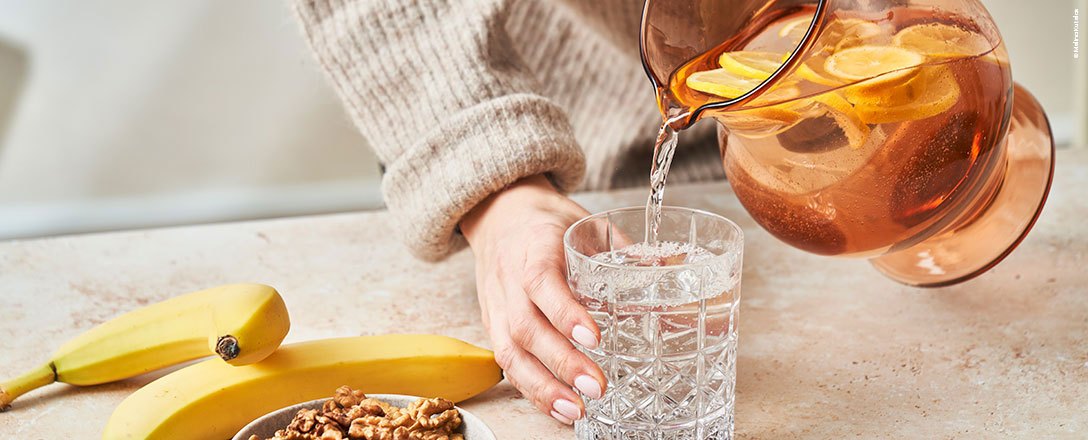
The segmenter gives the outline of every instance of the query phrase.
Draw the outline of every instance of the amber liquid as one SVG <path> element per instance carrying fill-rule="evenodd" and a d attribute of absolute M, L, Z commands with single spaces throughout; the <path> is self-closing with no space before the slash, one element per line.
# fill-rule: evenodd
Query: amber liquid
<path fill-rule="evenodd" d="M 874 256 L 909 246 L 958 220 L 984 210 L 1001 183 L 1002 172 L 993 172 L 1005 164 L 1004 148 L 996 148 L 1010 116 L 1012 84 L 1007 65 L 996 60 L 1005 50 L 1001 45 L 986 53 L 926 62 L 932 85 L 957 92 L 943 94 L 949 99 L 938 114 L 919 112 L 919 117 L 864 124 L 868 132 L 864 143 L 851 146 L 840 119 L 817 113 L 805 116 L 794 124 L 751 135 L 751 127 L 732 131 L 731 108 L 702 113 L 722 122 L 723 164 L 735 194 L 755 220 L 776 237 L 800 249 L 823 255 Z M 659 91 L 663 111 L 689 110 L 722 99 L 686 87 L 685 78 L 695 72 L 714 68 L 722 47 L 697 57 L 673 73 L 668 90 Z M 934 17 L 911 10 L 900 10 L 887 15 L 880 25 L 897 30 Z M 844 95 L 845 88 L 833 89 L 799 79 L 800 99 L 811 99 L 813 90 Z M 971 25 L 946 16 L 946 21 L 968 29 Z M 763 33 L 778 37 L 775 25 Z"/>

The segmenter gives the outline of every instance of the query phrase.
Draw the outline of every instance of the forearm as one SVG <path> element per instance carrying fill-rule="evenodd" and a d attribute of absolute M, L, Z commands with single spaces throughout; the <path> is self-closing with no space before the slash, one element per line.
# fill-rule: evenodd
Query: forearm
<path fill-rule="evenodd" d="M 525 68 L 504 30 L 506 0 L 368 0 L 296 0 L 295 6 L 310 43 L 350 114 L 385 166 L 383 191 L 389 210 L 396 217 L 402 239 L 420 258 L 437 259 L 457 248 L 462 239 L 452 232 L 463 216 L 484 198 L 521 178 L 539 174 L 547 175 L 564 193 L 578 185 L 584 173 L 584 158 L 562 109 L 536 92 L 534 76 Z"/>

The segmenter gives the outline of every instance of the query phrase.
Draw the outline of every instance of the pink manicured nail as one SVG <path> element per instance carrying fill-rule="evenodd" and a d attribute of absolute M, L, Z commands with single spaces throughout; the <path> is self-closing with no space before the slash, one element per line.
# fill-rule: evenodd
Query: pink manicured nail
<path fill-rule="evenodd" d="M 560 422 L 569 425 L 573 423 L 572 420 L 571 420 L 555 411 L 551 411 L 551 416 Z"/>
<path fill-rule="evenodd" d="M 563 399 L 558 399 L 553 404 L 553 409 L 565 418 L 569 424 L 571 420 L 579 419 L 581 415 L 581 411 L 577 405 L 570 401 Z"/>
<path fill-rule="evenodd" d="M 572 338 L 584 347 L 591 349 L 597 348 L 599 342 L 592 332 L 587 328 L 577 324 L 572 331 Z"/>
<path fill-rule="evenodd" d="M 574 381 L 574 384 L 577 389 L 585 395 L 591 398 L 596 399 L 601 398 L 602 394 L 601 386 L 596 380 L 591 377 L 586 375 L 582 375 L 577 377 Z"/>

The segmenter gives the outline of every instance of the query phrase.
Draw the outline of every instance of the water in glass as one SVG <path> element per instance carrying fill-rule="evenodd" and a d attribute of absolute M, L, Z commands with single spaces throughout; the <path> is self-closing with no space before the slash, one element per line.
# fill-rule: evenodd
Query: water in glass
<path fill-rule="evenodd" d="M 733 431 L 733 407 L 740 272 L 735 260 L 719 258 L 712 252 L 689 243 L 660 241 L 652 244 L 643 242 L 595 255 L 584 263 L 591 266 L 598 263 L 621 266 L 632 270 L 588 269 L 577 273 L 571 281 L 575 296 L 594 318 L 601 331 L 602 341 L 597 349 L 578 347 L 599 365 L 609 379 L 608 389 L 601 399 L 586 399 L 587 417 L 576 424 L 578 439 L 731 439 Z"/>

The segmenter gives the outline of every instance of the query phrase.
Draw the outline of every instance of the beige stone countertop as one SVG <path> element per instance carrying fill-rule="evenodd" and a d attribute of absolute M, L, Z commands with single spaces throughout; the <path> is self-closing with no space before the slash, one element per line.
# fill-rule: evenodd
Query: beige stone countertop
<path fill-rule="evenodd" d="M 917 438 L 922 439 L 1088 439 L 1088 162 L 1088 150 L 1062 150 L 1049 202 L 1033 231 L 1013 254 L 987 274 L 961 285 L 928 290 L 905 287 L 882 277 L 864 261 L 813 256 L 786 246 L 756 226 L 724 184 L 668 187 L 665 203 L 708 209 L 738 221 L 746 233 L 740 329 L 736 420 L 739 439 Z M 226 283 L 251 281 L 274 285 L 287 301 L 293 323 L 288 342 L 330 337 L 405 332 L 441 333 L 484 346 L 490 345 L 479 322 L 470 252 L 463 252 L 438 265 L 416 261 L 392 239 L 387 213 L 369 212 L 0 242 L 0 378 L 9 378 L 39 364 L 66 340 L 123 312 L 179 294 Z M 163 374 L 156 373 L 93 388 L 54 384 L 21 397 L 10 412 L 0 413 L 0 437 L 15 439 L 97 439 L 114 407 L 130 392 Z M 573 429 L 539 413 L 506 381 L 462 405 L 486 421 L 500 439 L 573 439 Z M 645 189 L 577 196 L 592 211 L 644 203 Z"/>

